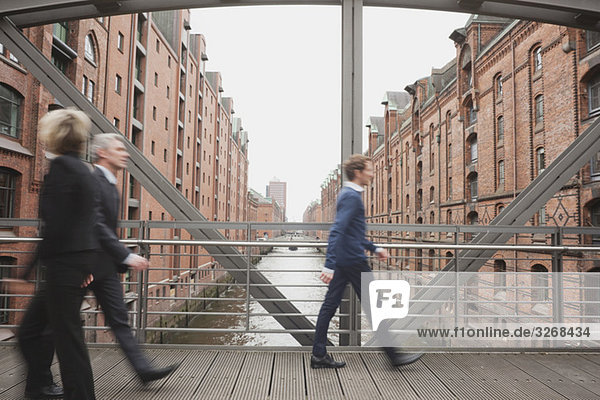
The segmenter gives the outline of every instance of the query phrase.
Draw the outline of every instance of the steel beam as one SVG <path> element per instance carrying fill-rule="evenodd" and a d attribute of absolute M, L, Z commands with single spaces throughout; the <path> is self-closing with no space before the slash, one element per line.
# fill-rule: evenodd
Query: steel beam
<path fill-rule="evenodd" d="M 171 9 L 262 5 L 342 5 L 344 0 L 169 0 L 121 0 L 117 2 L 94 0 L 1 0 L 0 5 L 0 15 L 10 15 L 13 22 L 20 27 L 39 25 L 65 20 L 90 18 L 108 15 L 129 14 L 148 11 L 157 11 Z M 473 11 L 473 6 L 477 5 L 477 14 L 531 20 L 581 28 L 600 30 L 600 2 L 593 0 L 488 0 L 480 2 L 449 0 L 364 0 L 364 6 L 409 8 L 468 13 Z M 120 7 L 106 8 L 102 7 L 107 3 L 119 3 Z"/>
<path fill-rule="evenodd" d="M 68 78 L 61 73 L 20 31 L 7 17 L 0 17 L 0 43 L 4 44 L 46 88 L 65 106 L 73 106 L 87 113 L 92 121 L 92 134 L 103 132 L 113 132 L 120 133 L 96 107 L 84 97 Z M 177 221 L 206 221 L 203 216 L 156 168 L 130 141 L 124 140 L 130 156 L 128 171 Z M 251 294 L 269 313 L 295 313 L 299 316 L 284 317 L 278 316 L 273 317 L 286 329 L 297 329 L 314 330 L 314 325 L 290 302 L 273 302 L 266 299 L 285 299 L 284 295 L 275 287 L 251 286 Z M 251 285 L 271 284 L 260 271 L 252 271 L 247 275 L 247 266 L 243 255 L 233 246 L 206 246 L 206 250 L 227 269 L 233 269 L 230 273 L 238 282 L 246 282 L 249 275 Z M 217 229 L 196 229 L 184 227 L 192 236 L 200 240 L 226 240 Z M 291 334 L 301 345 L 312 345 L 313 333 L 293 333 Z"/>
<path fill-rule="evenodd" d="M 342 5 L 342 102 L 341 161 L 346 160 L 351 154 L 362 153 L 362 39 L 363 6 L 361 0 L 343 0 Z"/>

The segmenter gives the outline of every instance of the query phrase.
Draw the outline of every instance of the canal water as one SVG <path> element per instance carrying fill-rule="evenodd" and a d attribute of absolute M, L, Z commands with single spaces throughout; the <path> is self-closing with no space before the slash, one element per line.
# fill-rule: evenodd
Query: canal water
<path fill-rule="evenodd" d="M 220 297 L 231 298 L 239 298 L 240 300 L 213 301 L 206 309 L 207 312 L 215 312 L 215 315 L 197 315 L 191 319 L 188 326 L 192 328 L 210 328 L 229 329 L 233 331 L 224 333 L 187 332 L 179 333 L 169 338 L 171 343 L 227 345 L 270 346 L 297 346 L 298 342 L 290 335 L 285 333 L 259 333 L 235 332 L 235 330 L 245 330 L 247 323 L 246 314 L 246 291 L 244 286 L 233 285 Z M 320 272 L 324 264 L 324 255 L 314 248 L 299 248 L 294 251 L 287 248 L 275 248 L 255 266 L 275 285 L 306 284 L 322 286 L 316 287 L 299 287 L 277 286 L 287 299 L 309 299 L 315 302 L 292 302 L 303 314 L 313 314 L 308 317 L 314 324 L 327 288 L 319 280 Z M 274 318 L 267 316 L 251 316 L 249 326 L 250 330 L 284 330 Z M 250 314 L 267 314 L 266 310 L 257 301 L 250 301 Z M 339 323 L 335 317 L 330 328 L 335 329 Z M 217 313 L 242 313 L 245 315 L 221 315 Z M 331 340 L 335 341 L 337 335 L 332 335 Z M 303 272 L 286 272 L 292 270 L 300 270 Z"/>

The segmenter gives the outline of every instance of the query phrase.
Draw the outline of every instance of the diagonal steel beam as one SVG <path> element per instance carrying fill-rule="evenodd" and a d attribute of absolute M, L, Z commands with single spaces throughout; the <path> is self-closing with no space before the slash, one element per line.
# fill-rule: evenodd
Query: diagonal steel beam
<path fill-rule="evenodd" d="M 7 17 L 1 17 L 0 22 L 0 43 L 4 44 L 47 89 L 65 106 L 73 106 L 87 113 L 92 121 L 92 134 L 103 132 L 113 132 L 120 133 L 96 107 L 90 102 L 83 95 L 19 30 Z M 252 266 L 248 267 L 255 270 L 247 274 L 248 265 L 245 257 L 233 246 L 206 246 L 206 250 L 213 255 L 226 269 L 231 269 L 230 274 L 239 282 L 250 281 L 250 293 L 268 312 L 278 314 L 299 314 L 292 316 L 273 316 L 285 329 L 300 330 L 314 330 L 314 326 L 290 301 L 268 301 L 272 299 L 285 299 L 284 295 L 274 286 L 252 286 L 256 285 L 268 285 L 272 283 Z M 177 221 L 207 221 L 202 215 L 156 168 L 130 141 L 124 140 L 130 155 L 129 172 Z M 195 229 L 186 227 L 185 229 L 197 240 L 227 240 L 215 229 Z M 313 333 L 290 333 L 301 345 L 312 345 Z"/>

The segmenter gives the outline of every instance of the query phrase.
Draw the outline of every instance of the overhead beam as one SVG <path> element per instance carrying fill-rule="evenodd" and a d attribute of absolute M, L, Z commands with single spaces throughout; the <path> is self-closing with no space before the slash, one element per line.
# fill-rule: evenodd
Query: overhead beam
<path fill-rule="evenodd" d="M 120 133 L 96 107 L 84 97 L 67 77 L 58 70 L 20 31 L 7 17 L 0 17 L 0 42 L 8 48 L 25 66 L 28 71 L 40 81 L 42 85 L 54 95 L 62 105 L 76 107 L 89 115 L 92 121 L 91 133 L 111 132 Z M 271 314 L 299 314 L 290 316 L 273 316 L 285 329 L 297 330 L 301 329 L 313 331 L 315 326 L 289 301 L 269 301 L 285 299 L 284 295 L 266 279 L 253 265 L 248 265 L 246 257 L 233 246 L 205 246 L 206 250 L 229 271 L 233 278 L 240 282 L 250 281 L 250 294 Z M 128 171 L 177 221 L 207 221 L 200 212 L 160 172 L 130 141 L 124 140 L 130 156 Z M 184 227 L 195 239 L 218 241 L 227 240 L 215 229 L 196 229 Z M 290 333 L 301 345 L 311 345 L 313 341 L 313 333 Z M 247 273 L 249 267 L 251 272 Z"/>
<path fill-rule="evenodd" d="M 309 5 L 342 5 L 342 0 L 169 0 L 121 0 L 118 8 L 99 12 L 100 4 L 105 2 L 97 0 L 78 1 L 74 0 L 1 0 L 0 5 L 0 15 L 10 15 L 13 22 L 20 27 L 46 24 L 66 20 L 92 18 L 102 16 L 174 9 L 240 6 Z M 363 5 L 369 7 L 394 7 L 468 13 L 473 11 L 472 6 L 477 5 L 477 14 L 530 20 L 587 29 L 600 30 L 600 2 L 593 0 L 468 0 L 364 0 Z"/>

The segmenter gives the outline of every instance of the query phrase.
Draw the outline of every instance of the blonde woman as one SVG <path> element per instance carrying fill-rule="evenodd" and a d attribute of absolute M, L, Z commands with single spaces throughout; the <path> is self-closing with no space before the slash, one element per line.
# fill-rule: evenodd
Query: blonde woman
<path fill-rule="evenodd" d="M 41 119 L 39 125 L 39 134 L 48 151 L 58 156 L 52 160 L 48 173 L 45 177 L 40 199 L 40 216 L 42 220 L 42 241 L 38 249 L 39 259 L 46 268 L 46 284 L 35 296 L 24 318 L 18 334 L 21 350 L 27 363 L 28 373 L 25 396 L 31 398 L 61 397 L 63 390 L 54 383 L 46 367 L 53 356 L 53 347 L 56 347 L 64 389 L 64 398 L 82 400 L 95 399 L 91 365 L 84 338 L 80 317 L 80 309 L 86 287 L 92 279 L 91 274 L 98 243 L 95 233 L 97 191 L 90 169 L 81 159 L 89 133 L 91 122 L 85 113 L 70 108 L 50 112 Z"/>

